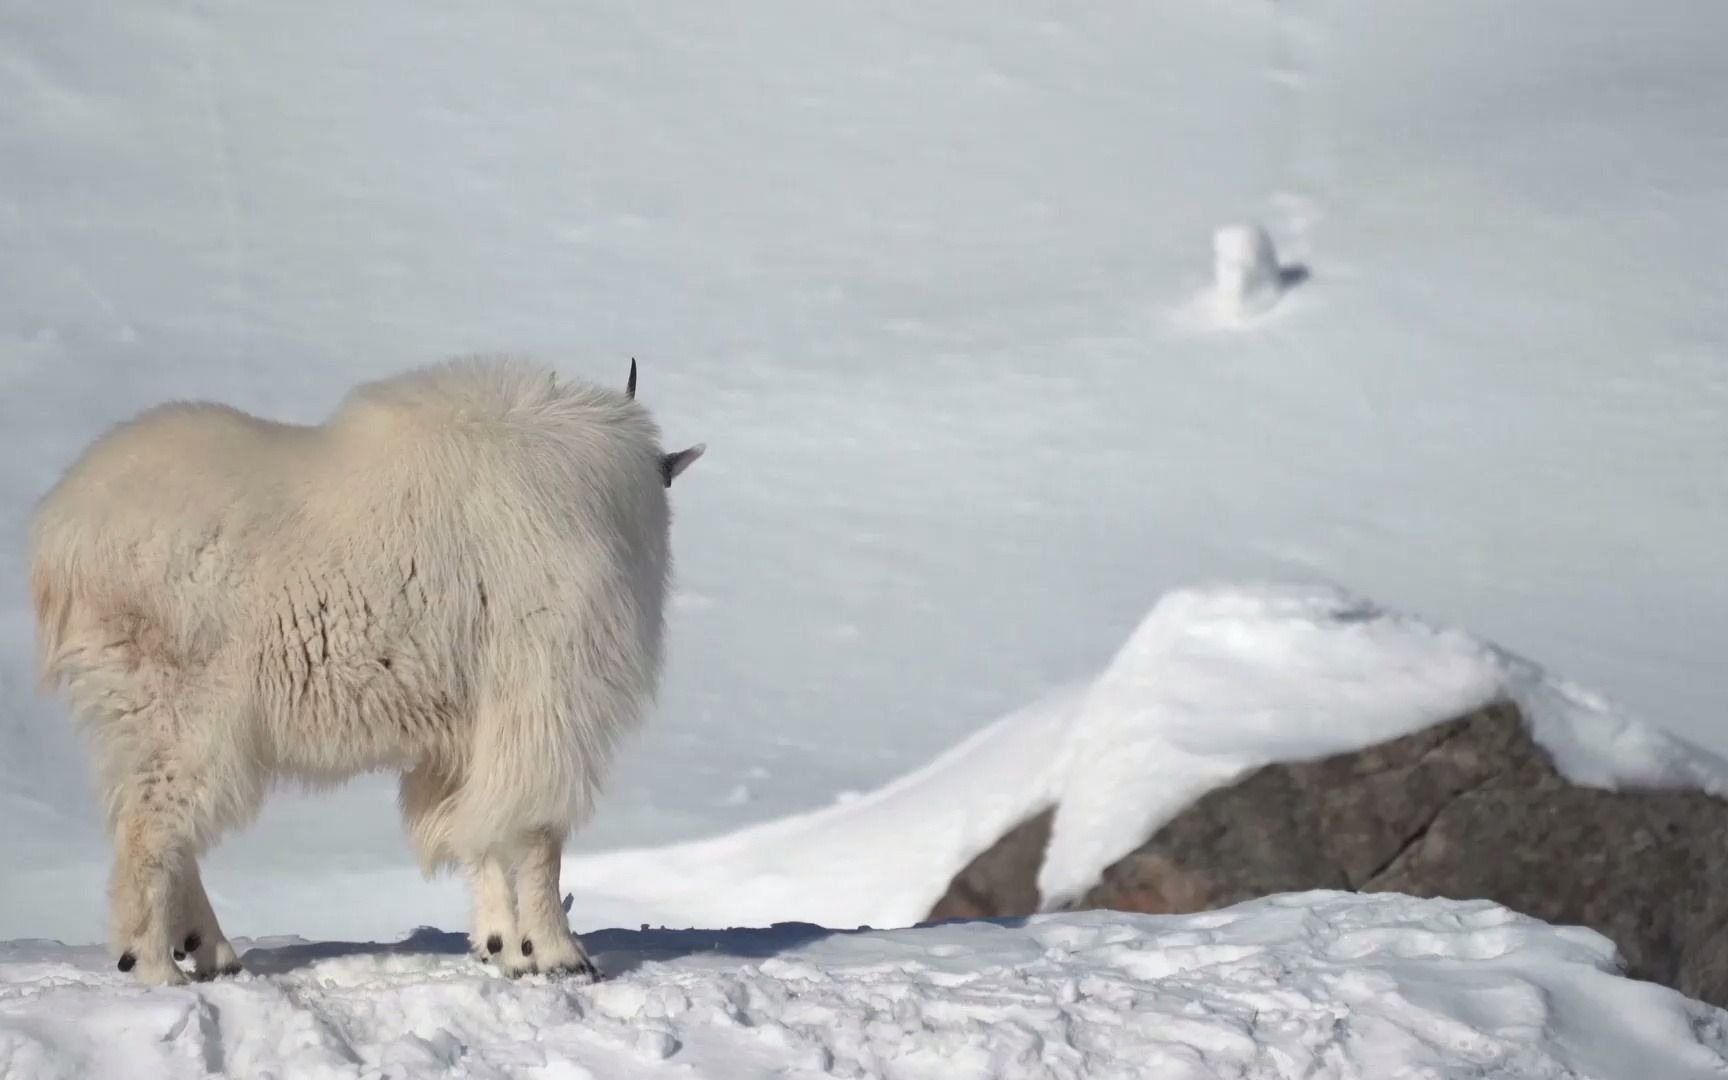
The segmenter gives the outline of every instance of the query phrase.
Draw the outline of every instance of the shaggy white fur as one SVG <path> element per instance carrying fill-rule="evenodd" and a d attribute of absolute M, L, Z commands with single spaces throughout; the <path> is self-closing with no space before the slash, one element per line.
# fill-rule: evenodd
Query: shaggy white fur
<path fill-rule="evenodd" d="M 275 779 L 330 785 L 366 770 L 400 770 L 404 823 L 427 874 L 454 863 L 468 872 L 474 904 L 472 946 L 512 975 L 535 970 L 594 973 L 559 904 L 558 873 L 564 837 L 587 818 L 616 743 L 639 722 L 656 693 L 670 564 L 668 486 L 703 448 L 663 454 L 656 425 L 634 397 L 634 363 L 627 392 L 560 380 L 548 367 L 510 358 L 459 358 L 358 387 L 322 425 L 274 423 L 216 403 L 166 403 L 120 425 L 93 442 L 37 507 L 32 524 L 32 586 L 44 683 L 64 689 L 89 740 L 114 842 L 110 939 L 121 967 L 154 984 L 185 981 L 175 953 L 188 953 L 197 977 L 239 968 L 198 877 L 196 859 L 226 831 L 251 821 Z"/>

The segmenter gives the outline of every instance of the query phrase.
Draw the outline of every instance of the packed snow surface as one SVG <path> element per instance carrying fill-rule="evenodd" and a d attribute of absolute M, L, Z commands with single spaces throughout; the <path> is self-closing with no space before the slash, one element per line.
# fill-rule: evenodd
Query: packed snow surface
<path fill-rule="evenodd" d="M 0 1078 L 23 1080 L 120 1080 L 228 1075 L 293 1078 L 463 1076 L 476 1078 L 859 1077 L 929 1080 L 1296 1080 L 1495 1077 L 1499 1080 L 1691 1080 L 1728 1071 L 1728 1015 L 1662 987 L 1617 976 L 1612 945 L 1593 931 L 1548 926 L 1490 903 L 1309 892 L 1179 918 L 1096 912 L 890 931 L 840 932 L 802 924 L 729 931 L 607 930 L 588 939 L 609 977 L 598 985 L 504 980 L 465 955 L 462 937 L 427 930 L 393 946 L 262 942 L 243 947 L 247 974 L 217 983 L 151 991 L 134 986 L 95 951 L 22 943 L 0 946 Z"/>

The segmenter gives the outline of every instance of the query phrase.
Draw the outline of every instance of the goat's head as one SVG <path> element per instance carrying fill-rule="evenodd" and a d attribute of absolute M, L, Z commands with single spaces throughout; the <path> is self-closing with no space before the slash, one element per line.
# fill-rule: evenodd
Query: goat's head
<path fill-rule="evenodd" d="M 660 464 L 663 483 L 666 488 L 670 487 L 673 480 L 705 452 L 705 444 L 699 443 L 680 451 L 662 454 Z M 637 383 L 637 363 L 632 357 L 626 388 L 627 397 L 635 399 Z"/>

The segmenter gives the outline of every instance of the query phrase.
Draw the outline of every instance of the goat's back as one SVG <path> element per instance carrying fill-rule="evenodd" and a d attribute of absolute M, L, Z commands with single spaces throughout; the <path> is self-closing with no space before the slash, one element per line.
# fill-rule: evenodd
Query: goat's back
<path fill-rule="evenodd" d="M 287 680 L 317 681 L 337 698 L 392 653 L 429 657 L 422 691 L 463 705 L 534 676 L 553 682 L 550 692 L 611 722 L 624 720 L 651 696 L 658 669 L 668 554 L 668 508 L 659 470 L 658 432 L 642 407 L 621 393 L 582 383 L 559 383 L 547 367 L 508 359 L 464 359 L 426 367 L 360 386 L 322 426 L 282 425 L 215 403 L 176 403 L 153 408 L 93 442 L 37 507 L 32 530 L 32 579 L 44 676 L 59 677 L 58 663 L 118 618 L 142 621 L 170 655 L 191 663 L 255 644 L 266 655 L 237 662 L 268 667 L 272 630 L 302 613 L 280 611 L 283 603 L 346 603 L 387 621 L 361 629 L 362 652 L 340 653 L 332 637 Z M 410 581 L 419 603 L 391 606 Z M 567 727 L 569 707 L 547 705 Z"/>

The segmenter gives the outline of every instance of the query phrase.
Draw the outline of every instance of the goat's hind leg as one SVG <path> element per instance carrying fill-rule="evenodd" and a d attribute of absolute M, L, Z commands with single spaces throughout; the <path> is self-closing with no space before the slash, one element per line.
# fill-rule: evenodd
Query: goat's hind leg
<path fill-rule="evenodd" d="M 109 885 L 110 937 L 119 970 L 149 984 L 180 984 L 188 981 L 171 956 L 182 876 L 194 855 L 185 799 L 176 792 L 176 772 L 157 764 L 130 779 L 119 797 L 114 832 L 114 859 Z"/>
<path fill-rule="evenodd" d="M 150 743 L 134 756 L 112 761 L 114 865 L 109 887 L 111 941 L 120 969 L 149 984 L 179 984 L 187 981 L 174 953 L 191 954 L 195 973 L 202 977 L 238 969 L 234 951 L 218 925 L 198 873 L 195 855 L 218 833 L 218 823 L 235 818 L 255 797 L 241 772 L 210 747 L 189 743 L 171 731 L 168 737 L 153 731 Z"/>

